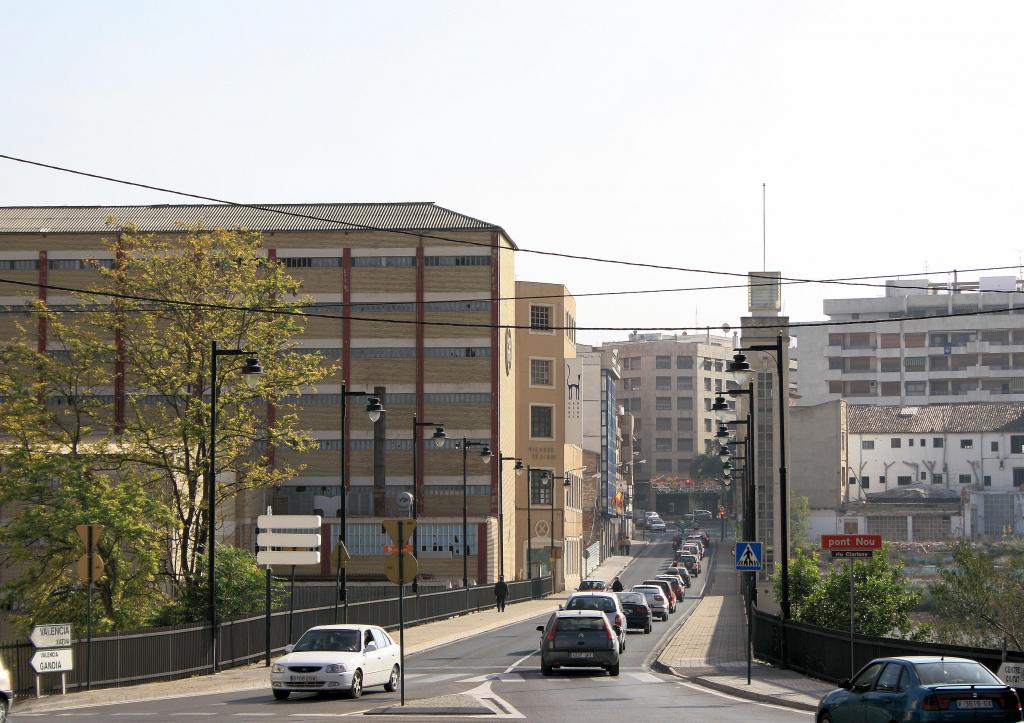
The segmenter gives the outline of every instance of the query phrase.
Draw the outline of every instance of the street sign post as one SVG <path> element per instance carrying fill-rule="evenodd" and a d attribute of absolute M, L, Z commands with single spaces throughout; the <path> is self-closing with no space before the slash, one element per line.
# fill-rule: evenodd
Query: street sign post
<path fill-rule="evenodd" d="M 752 654 L 752 596 L 754 578 L 755 574 L 763 569 L 763 543 L 759 541 L 737 541 L 735 545 L 735 555 L 736 571 L 745 572 L 747 589 L 746 600 L 747 640 L 746 650 L 747 654 L 747 684 L 751 684 Z"/>
<path fill-rule="evenodd" d="M 37 649 L 30 662 L 36 672 L 36 696 L 41 698 L 40 674 L 44 673 L 61 672 L 61 682 L 62 694 L 66 694 L 66 672 L 73 669 L 73 657 L 71 648 L 72 640 L 72 626 L 68 624 L 47 624 L 34 627 L 30 635 L 30 640 Z"/>
<path fill-rule="evenodd" d="M 832 560 L 848 559 L 849 563 L 849 616 L 850 679 L 856 674 L 854 645 L 855 627 L 855 574 L 854 563 L 856 559 L 867 559 L 872 557 L 875 551 L 882 548 L 883 541 L 881 535 L 853 534 L 825 534 L 821 536 L 821 549 L 828 551 Z"/>
<path fill-rule="evenodd" d="M 399 586 L 399 625 L 400 647 L 400 705 L 405 706 L 405 686 L 404 601 L 404 586 L 415 579 L 418 573 L 418 561 L 410 552 L 405 551 L 408 541 L 416 527 L 416 520 L 400 519 L 383 520 L 382 525 L 392 540 L 393 545 L 386 545 L 384 549 L 393 548 L 392 553 L 385 563 L 385 572 L 389 580 Z"/>
<path fill-rule="evenodd" d="M 94 583 L 104 575 L 104 564 L 102 558 L 96 551 L 96 546 L 105 526 L 98 524 L 78 524 L 76 528 L 76 534 L 82 542 L 86 552 L 75 561 L 75 572 L 79 579 L 86 582 L 88 587 L 87 606 L 86 682 L 86 690 L 91 690 L 92 618 L 92 600 Z"/>

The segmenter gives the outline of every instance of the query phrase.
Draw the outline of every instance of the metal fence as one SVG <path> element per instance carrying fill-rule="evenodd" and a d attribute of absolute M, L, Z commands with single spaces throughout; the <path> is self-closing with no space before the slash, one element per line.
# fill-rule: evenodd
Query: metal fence
<path fill-rule="evenodd" d="M 832 683 L 851 676 L 851 640 L 848 632 L 827 629 L 790 620 L 784 626 L 780 618 L 755 609 L 753 613 L 754 631 L 753 641 L 755 657 Z M 852 660 L 854 672 L 874 658 L 913 655 L 940 655 L 970 658 L 997 672 L 1003 657 L 1002 651 L 997 650 L 858 635 L 854 635 L 852 643 Z M 1024 662 L 1024 653 L 1008 652 L 1005 659 L 1012 662 Z M 783 661 L 783 646 L 786 652 Z"/>
<path fill-rule="evenodd" d="M 97 633 L 92 638 L 92 687 L 109 687 L 180 678 L 207 672 L 211 669 L 211 632 L 208 624 L 193 624 L 118 633 Z M 405 624 L 410 626 L 494 607 L 495 601 L 492 585 L 418 594 L 406 593 L 404 607 Z M 266 617 L 261 614 L 227 620 L 221 623 L 219 660 L 222 667 L 232 667 L 261 660 L 266 654 Z M 308 628 L 334 622 L 334 604 L 296 609 L 293 615 L 286 609 L 274 610 L 271 616 L 271 646 L 273 652 L 279 652 Z M 385 598 L 351 603 L 347 606 L 347 622 L 357 624 L 371 624 L 390 629 L 398 628 L 399 604 L 396 588 L 392 585 Z M 0 655 L 11 672 L 16 693 L 27 694 L 35 690 L 36 674 L 29 663 L 36 649 L 28 640 L 0 644 Z M 508 602 L 513 603 L 543 597 L 552 593 L 552 578 L 548 576 L 525 581 L 510 582 Z M 80 638 L 73 641 L 74 671 L 67 673 L 67 688 L 72 690 L 85 687 L 86 641 Z M 39 678 L 42 693 L 60 692 L 60 674 L 47 674 Z"/>

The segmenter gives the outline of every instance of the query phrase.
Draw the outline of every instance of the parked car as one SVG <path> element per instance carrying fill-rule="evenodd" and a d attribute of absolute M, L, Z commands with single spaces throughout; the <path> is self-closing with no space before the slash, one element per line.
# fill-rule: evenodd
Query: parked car
<path fill-rule="evenodd" d="M 678 576 L 669 574 L 660 574 L 655 576 L 655 579 L 664 580 L 669 583 L 678 602 L 682 602 L 685 597 L 685 586 L 682 581 Z"/>
<path fill-rule="evenodd" d="M 366 687 L 382 685 L 387 691 L 397 691 L 400 674 L 400 648 L 381 627 L 366 625 L 325 625 L 308 629 L 296 643 L 285 647 L 286 654 L 274 662 L 271 668 L 271 685 L 274 698 L 286 700 L 291 692 L 346 692 L 351 698 L 359 698 Z"/>
<path fill-rule="evenodd" d="M 981 664 L 969 659 L 953 657 L 908 656 L 876 659 L 864 666 L 851 681 L 841 681 L 841 687 L 823 697 L 819 704 L 817 722 L 822 723 L 842 723 L 846 721 L 879 721 L 902 720 L 927 721 L 1024 721 L 1019 699 L 1014 689 L 1006 685 Z"/>
<path fill-rule="evenodd" d="M 643 594 L 652 612 L 652 617 L 656 616 L 663 621 L 668 620 L 669 612 L 668 598 L 666 598 L 661 587 L 656 585 L 636 585 L 631 588 L 631 592 L 635 592 Z"/>
<path fill-rule="evenodd" d="M 666 523 L 659 518 L 649 520 L 647 527 L 648 526 L 649 531 L 654 532 L 666 532 Z"/>
<path fill-rule="evenodd" d="M 694 555 L 681 552 L 675 554 L 675 560 L 685 567 L 691 576 L 692 577 L 700 574 L 700 560 Z"/>
<path fill-rule="evenodd" d="M 664 594 L 668 601 L 668 612 L 673 614 L 676 610 L 676 598 L 669 582 L 668 581 L 655 579 L 649 579 L 642 582 L 643 585 L 656 585 L 662 589 Z"/>
<path fill-rule="evenodd" d="M 687 537 L 692 537 L 700 540 L 701 544 L 706 548 L 710 545 L 710 541 L 709 537 L 706 531 L 699 531 L 690 533 Z"/>
<path fill-rule="evenodd" d="M 668 569 L 669 574 L 676 574 L 683 580 L 685 587 L 689 588 L 692 583 L 692 579 L 687 569 L 678 562 L 673 560 Z"/>
<path fill-rule="evenodd" d="M 694 511 L 694 519 L 697 520 L 703 519 L 707 520 L 714 519 L 714 513 L 709 510 L 698 509 Z"/>
<path fill-rule="evenodd" d="M 0 661 L 0 723 L 6 723 L 13 708 L 14 694 L 9 670 L 5 667 L 2 661 Z"/>
<path fill-rule="evenodd" d="M 627 622 L 625 612 L 616 594 L 611 592 L 588 592 L 574 592 L 568 599 L 564 606 L 564 610 L 600 610 L 608 616 L 610 622 L 620 630 L 619 636 L 619 651 L 624 653 L 626 646 Z"/>
<path fill-rule="evenodd" d="M 554 612 L 545 625 L 537 626 L 537 631 L 542 633 L 541 646 L 541 669 L 544 676 L 551 676 L 556 669 L 566 667 L 602 667 L 612 676 L 619 676 L 619 652 L 618 637 L 624 632 L 616 627 L 602 611 L 575 609 Z"/>
<path fill-rule="evenodd" d="M 703 559 L 704 555 L 703 551 L 700 545 L 693 542 L 683 544 L 680 550 L 683 554 L 693 554 L 699 559 Z"/>
<path fill-rule="evenodd" d="M 581 581 L 578 587 L 578 591 L 603 591 L 607 589 L 605 581 L 597 579 L 586 579 Z"/>
<path fill-rule="evenodd" d="M 653 613 L 643 593 L 622 591 L 616 594 L 625 613 L 627 628 L 642 629 L 645 634 L 649 634 L 652 629 Z"/>

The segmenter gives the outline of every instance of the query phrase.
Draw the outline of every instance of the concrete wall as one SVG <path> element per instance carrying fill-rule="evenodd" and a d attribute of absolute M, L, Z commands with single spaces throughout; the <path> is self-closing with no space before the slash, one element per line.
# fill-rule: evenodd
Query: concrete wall
<path fill-rule="evenodd" d="M 845 500 L 847 459 L 846 406 L 845 400 L 836 400 L 811 407 L 794 407 L 790 409 L 790 426 L 787 431 L 791 438 L 799 443 L 791 445 L 792 459 L 790 466 L 790 487 L 793 497 L 806 497 L 811 509 L 834 510 Z"/>

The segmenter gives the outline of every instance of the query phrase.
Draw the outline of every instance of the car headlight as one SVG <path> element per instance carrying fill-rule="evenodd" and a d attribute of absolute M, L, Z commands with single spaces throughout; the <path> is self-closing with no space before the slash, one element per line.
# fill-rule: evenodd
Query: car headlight
<path fill-rule="evenodd" d="M 272 673 L 282 673 L 286 672 L 285 666 L 278 664 L 273 664 L 272 669 Z"/>
<path fill-rule="evenodd" d="M 346 667 L 342 664 L 331 664 L 325 667 L 325 673 L 342 673 L 346 672 Z"/>

